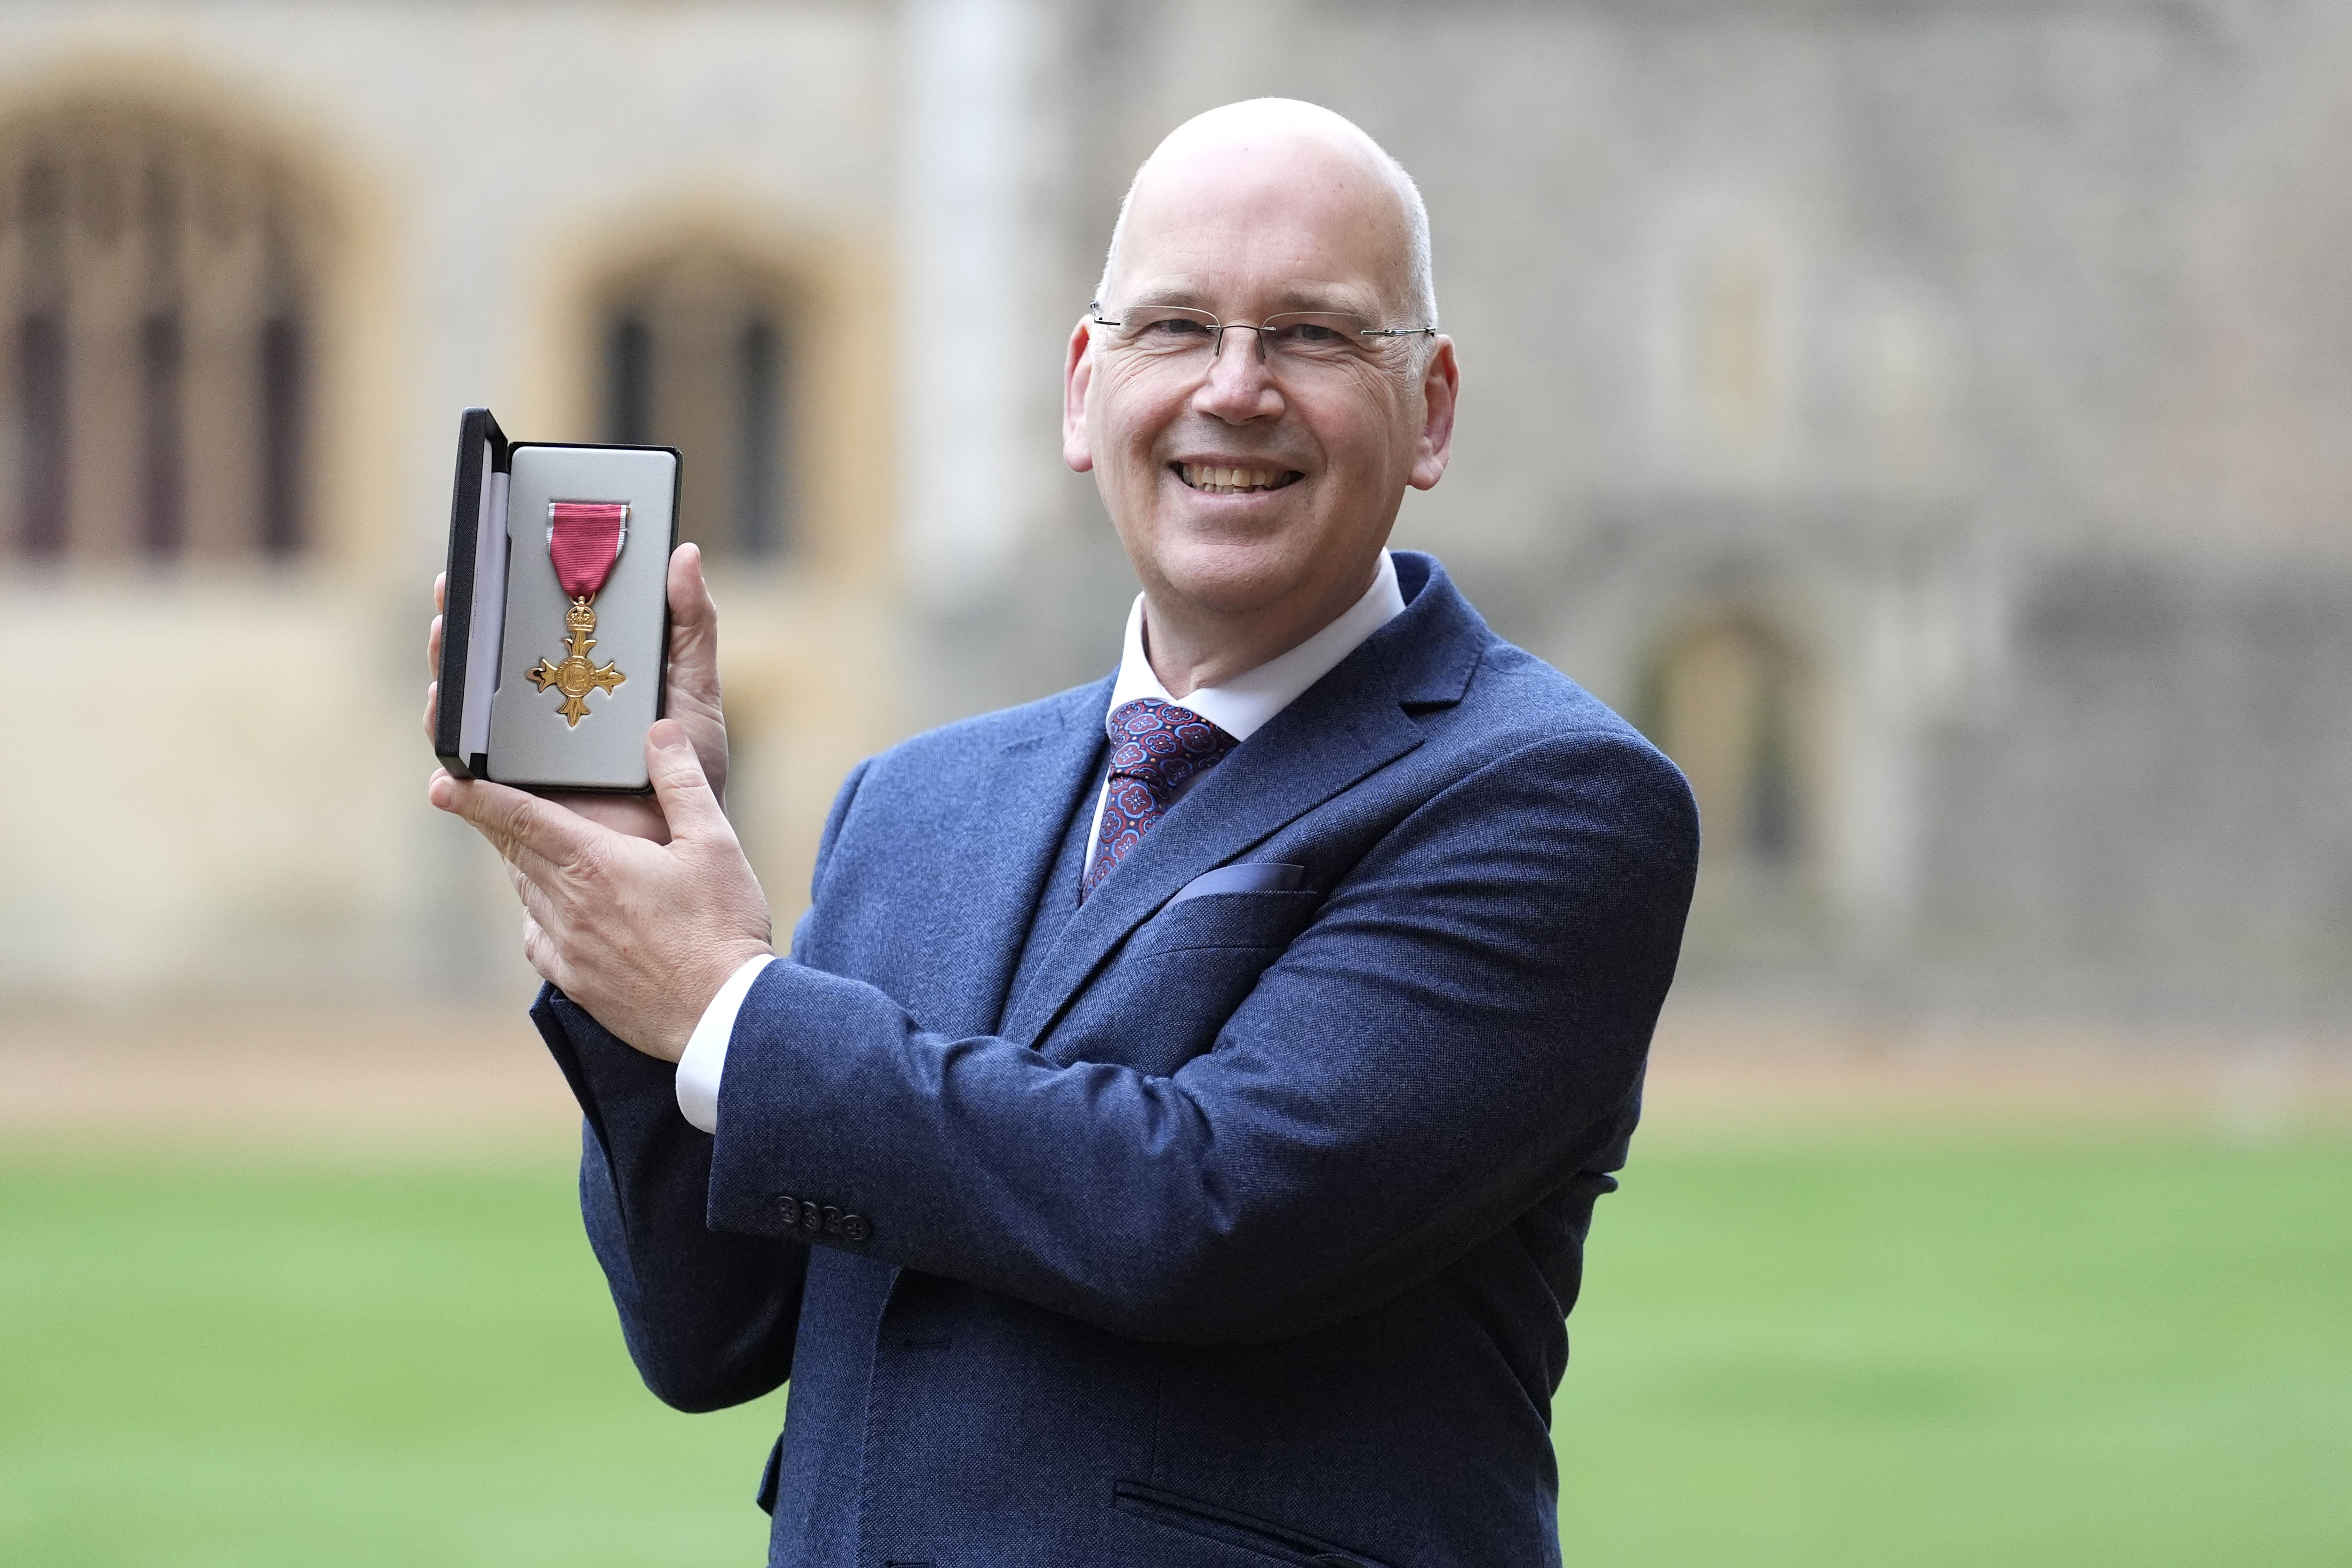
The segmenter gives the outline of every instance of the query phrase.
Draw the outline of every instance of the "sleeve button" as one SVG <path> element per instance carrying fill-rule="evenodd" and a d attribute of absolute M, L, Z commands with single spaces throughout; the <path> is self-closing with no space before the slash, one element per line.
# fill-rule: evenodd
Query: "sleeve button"
<path fill-rule="evenodd" d="M 863 1242 L 871 1236 L 870 1223 L 865 1216 L 852 1213 L 843 1217 L 841 1222 L 841 1234 L 846 1239 L 853 1242 Z"/>

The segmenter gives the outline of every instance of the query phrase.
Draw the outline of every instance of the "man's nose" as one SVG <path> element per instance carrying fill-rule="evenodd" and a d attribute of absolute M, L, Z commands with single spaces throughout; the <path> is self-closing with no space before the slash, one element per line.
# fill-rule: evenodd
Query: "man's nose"
<path fill-rule="evenodd" d="M 1217 340 L 1212 359 L 1223 359 L 1227 338 L 1235 331 L 1245 334 L 1243 350 L 1261 361 L 1266 358 L 1264 335 L 1258 328 L 1247 323 L 1219 323 L 1216 329 Z"/>
<path fill-rule="evenodd" d="M 1217 348 L 1196 401 L 1202 411 L 1233 423 L 1265 417 L 1282 412 L 1281 392 L 1270 371 L 1262 334 L 1248 325 L 1225 325 L 1219 331 Z M 1228 338 L 1235 338 L 1228 350 Z"/>

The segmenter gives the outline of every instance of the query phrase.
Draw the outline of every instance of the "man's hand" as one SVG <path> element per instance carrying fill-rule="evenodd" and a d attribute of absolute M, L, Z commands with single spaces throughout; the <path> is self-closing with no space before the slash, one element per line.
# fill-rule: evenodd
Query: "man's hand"
<path fill-rule="evenodd" d="M 717 654 L 716 609 L 701 570 L 698 546 L 681 544 L 669 559 L 667 587 L 671 621 L 664 713 L 685 727 L 713 799 L 723 806 L 729 756 Z M 670 829 L 654 798 L 586 793 L 551 793 L 545 797 L 614 830 L 659 843 L 667 841 Z M 438 675 L 446 593 L 446 573 L 436 577 L 433 616 L 426 644 L 428 675 Z M 424 720 L 428 739 L 433 734 L 437 708 L 437 680 L 429 684 Z"/>
<path fill-rule="evenodd" d="M 649 810 L 665 829 L 659 838 L 593 821 L 566 805 L 491 782 L 459 780 L 436 768 L 427 789 L 433 805 L 467 819 L 504 857 L 526 911 L 523 948 L 532 967 L 616 1036 L 646 1054 L 674 1062 L 682 1055 L 694 1025 L 728 977 L 750 958 L 772 950 L 771 911 L 679 719 L 666 718 L 654 724 L 647 738 L 648 768 L 656 789 Z"/>

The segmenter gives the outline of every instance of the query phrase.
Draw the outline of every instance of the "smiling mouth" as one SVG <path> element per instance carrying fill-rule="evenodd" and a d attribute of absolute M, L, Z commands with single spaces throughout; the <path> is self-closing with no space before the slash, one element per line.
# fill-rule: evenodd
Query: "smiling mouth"
<path fill-rule="evenodd" d="M 1236 495 L 1266 492 L 1284 488 L 1304 477 L 1301 471 L 1198 465 L 1177 462 L 1168 465 L 1188 487 L 1211 495 Z"/>

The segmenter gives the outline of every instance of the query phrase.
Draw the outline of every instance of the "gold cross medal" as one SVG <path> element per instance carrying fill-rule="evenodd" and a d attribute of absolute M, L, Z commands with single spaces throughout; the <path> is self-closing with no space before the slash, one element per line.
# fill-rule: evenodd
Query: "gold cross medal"
<path fill-rule="evenodd" d="M 564 697 L 558 709 L 572 728 L 588 715 L 586 694 L 599 687 L 608 695 L 626 678 L 610 662 L 598 668 L 587 655 L 593 646 L 596 618 L 592 602 L 605 582 L 626 539 L 629 504 L 625 502 L 550 501 L 548 546 L 560 586 L 572 601 L 564 616 L 568 631 L 566 656 L 558 664 L 544 658 L 526 674 L 542 694 L 552 686 Z"/>

